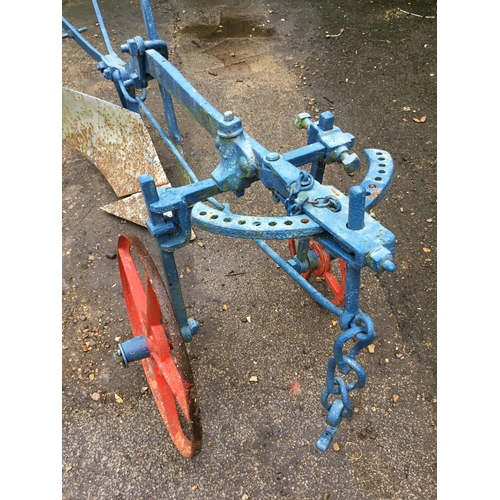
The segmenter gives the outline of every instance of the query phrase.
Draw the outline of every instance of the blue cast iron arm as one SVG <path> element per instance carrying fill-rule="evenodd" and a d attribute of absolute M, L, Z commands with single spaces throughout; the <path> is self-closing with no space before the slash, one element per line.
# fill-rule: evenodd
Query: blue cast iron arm
<path fill-rule="evenodd" d="M 77 44 L 91 57 L 97 62 L 101 62 L 105 57 L 98 51 L 80 34 L 79 30 L 74 27 L 62 16 L 62 26 L 66 31 L 68 36 L 74 39 Z"/>

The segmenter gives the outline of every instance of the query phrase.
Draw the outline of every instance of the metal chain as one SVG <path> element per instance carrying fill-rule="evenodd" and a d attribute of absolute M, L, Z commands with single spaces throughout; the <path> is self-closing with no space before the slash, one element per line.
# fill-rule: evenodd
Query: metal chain
<path fill-rule="evenodd" d="M 316 445 L 322 452 L 327 450 L 343 418 L 348 418 L 352 416 L 354 409 L 349 399 L 349 392 L 357 388 L 364 388 L 366 381 L 366 374 L 362 366 L 354 359 L 361 349 L 371 344 L 375 338 L 373 322 L 369 316 L 363 313 L 358 313 L 350 323 L 348 328 L 338 336 L 333 345 L 333 356 L 329 359 L 326 377 L 326 384 L 321 396 L 321 404 L 329 412 L 326 418 L 327 428 L 320 437 Z M 334 375 L 337 367 L 341 374 L 346 375 L 352 371 L 356 374 L 358 379 L 348 384 L 339 376 Z M 353 339 L 355 343 L 346 356 L 343 352 L 345 344 Z M 340 399 L 335 399 L 330 404 L 329 400 L 331 395 L 340 395 Z"/>
<path fill-rule="evenodd" d="M 299 203 L 296 203 L 296 199 L 300 192 L 310 190 L 314 185 L 315 180 L 310 174 L 302 170 L 301 169 L 298 178 L 286 186 L 290 193 L 289 196 L 285 201 L 285 206 L 287 214 L 291 216 L 300 214 L 302 211 L 302 207 L 308 200 L 307 196 L 302 199 Z"/>

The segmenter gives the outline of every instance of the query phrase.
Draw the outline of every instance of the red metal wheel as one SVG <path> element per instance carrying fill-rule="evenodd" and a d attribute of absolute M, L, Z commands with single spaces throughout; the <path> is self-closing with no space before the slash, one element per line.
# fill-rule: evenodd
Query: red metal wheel
<path fill-rule="evenodd" d="M 190 363 L 180 328 L 175 316 L 171 300 L 154 262 L 141 240 L 133 234 L 124 234 L 119 237 L 118 248 L 118 257 L 120 274 L 127 311 L 134 337 L 144 335 L 151 355 L 141 361 L 152 393 L 162 418 L 173 441 L 179 452 L 186 458 L 191 458 L 201 451 L 202 430 L 200 414 L 195 385 Z M 132 249 L 140 263 L 140 272 L 137 267 L 132 254 Z M 188 428 L 189 438 L 183 430 L 183 426 Z"/>
<path fill-rule="evenodd" d="M 329 255 L 321 244 L 311 238 L 309 242 L 309 247 L 314 251 L 317 256 L 319 263 L 318 267 L 314 269 L 310 269 L 301 275 L 308 280 L 313 272 L 316 277 L 323 277 L 328 284 L 333 293 L 333 299 L 330 301 L 337 306 L 341 306 L 345 300 L 346 278 L 346 262 L 339 258 L 338 260 L 340 275 L 340 281 L 332 270 L 331 259 Z M 289 239 L 289 246 L 292 257 L 296 256 L 296 248 L 294 239 Z"/>

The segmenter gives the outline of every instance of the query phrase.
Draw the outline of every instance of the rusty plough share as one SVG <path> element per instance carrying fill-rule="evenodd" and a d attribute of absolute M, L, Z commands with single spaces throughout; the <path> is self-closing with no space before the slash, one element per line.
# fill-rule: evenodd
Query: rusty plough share
<path fill-rule="evenodd" d="M 92 1 L 108 53 L 104 56 L 88 43 L 78 30 L 63 18 L 64 38 L 72 38 L 94 59 L 105 78 L 114 84 L 123 107 L 113 107 L 136 118 L 143 115 L 153 124 L 191 181 L 173 188 L 156 165 L 154 147 L 145 139 L 140 149 L 144 159 L 137 173 L 148 216 L 146 226 L 157 241 L 164 268 L 167 288 L 142 242 L 130 233 L 120 236 L 118 243 L 118 260 L 125 301 L 134 337 L 120 345 L 113 358 L 127 366 L 132 361 L 141 360 L 159 411 L 178 450 L 187 459 L 201 451 L 202 430 L 194 380 L 185 346 L 198 331 L 198 321 L 187 317 L 173 252 L 190 242 L 193 225 L 216 234 L 251 239 L 319 304 L 338 317 L 342 332 L 334 341 L 333 354 L 328 363 L 325 387 L 319 400 L 327 412 L 326 429 L 315 445 L 325 452 L 343 418 L 349 418 L 354 411 L 348 393 L 365 385 L 367 374 L 355 358 L 359 351 L 373 342 L 375 335 L 372 319 L 359 308 L 361 269 L 366 266 L 377 272 L 394 271 L 395 236 L 365 212 L 381 200 L 390 185 L 394 162 L 387 151 L 367 148 L 368 171 L 362 182 L 350 189 L 347 196 L 333 186 L 322 184 L 325 165 L 337 162 L 350 174 L 359 168 L 360 159 L 350 151 L 355 138 L 334 125 L 334 115 L 327 110 L 315 123 L 307 113 L 298 114 L 295 125 L 307 131 L 307 145 L 281 154 L 268 150 L 243 131 L 241 120 L 230 111 L 221 113 L 202 97 L 169 61 L 166 43 L 158 39 L 151 4 L 146 0 L 140 2 L 148 40 L 136 36 L 119 48 L 130 55 L 126 63 L 113 52 L 97 3 Z M 171 98 L 176 99 L 213 138 L 220 155 L 220 161 L 208 179 L 199 181 L 183 157 L 181 139 Z M 236 214 L 214 197 L 223 192 L 232 191 L 240 197 L 253 182 L 262 182 L 275 201 L 284 204 L 286 215 L 279 217 L 257 217 Z M 153 78 L 159 83 L 167 131 L 163 130 L 145 105 L 146 89 Z M 63 89 L 63 103 L 71 119 L 66 128 L 79 126 L 75 102 L 95 99 Z M 97 164 L 98 133 L 87 123 L 87 139 L 77 147 Z M 308 281 L 312 274 L 323 277 L 330 287 L 334 298 L 326 298 Z M 284 259 L 267 244 L 265 240 L 289 240 L 291 255 Z M 333 274 L 331 260 L 339 262 L 340 276 Z M 347 384 L 342 376 L 350 373 L 357 379 Z M 137 151 L 137 142 L 127 146 Z M 345 352 L 348 341 L 354 346 Z M 102 117 L 105 111 L 93 111 Z M 301 168 L 309 165 L 309 172 Z"/>

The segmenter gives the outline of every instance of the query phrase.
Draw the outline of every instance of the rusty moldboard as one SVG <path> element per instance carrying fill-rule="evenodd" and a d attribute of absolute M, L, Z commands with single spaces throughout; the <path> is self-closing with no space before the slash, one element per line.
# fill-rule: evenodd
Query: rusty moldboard
<path fill-rule="evenodd" d="M 168 181 L 148 132 L 140 115 L 121 107 L 63 87 L 62 92 L 62 124 L 63 138 L 89 160 L 106 178 L 118 197 L 140 192 L 139 176 L 148 173 L 152 175 L 157 186 L 168 185 Z"/>

